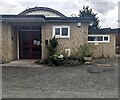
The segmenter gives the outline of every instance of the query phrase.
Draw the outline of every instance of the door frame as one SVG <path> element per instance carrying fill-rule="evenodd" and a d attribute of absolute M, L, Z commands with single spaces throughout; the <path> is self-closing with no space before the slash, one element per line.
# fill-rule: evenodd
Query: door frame
<path fill-rule="evenodd" d="M 37 31 L 41 32 L 40 34 L 41 36 L 41 43 L 42 41 L 42 27 L 41 26 L 41 30 L 19 30 L 19 28 L 17 28 L 17 59 L 23 59 L 21 58 L 20 57 L 20 52 L 21 54 L 20 47 L 20 31 L 33 31 L 31 32 L 36 31 Z M 40 60 L 42 57 L 42 43 L 41 44 L 41 50 L 40 53 L 41 51 Z M 24 59 L 28 59 L 27 58 L 24 58 Z M 29 59 L 30 59 L 32 58 L 28 58 Z"/>

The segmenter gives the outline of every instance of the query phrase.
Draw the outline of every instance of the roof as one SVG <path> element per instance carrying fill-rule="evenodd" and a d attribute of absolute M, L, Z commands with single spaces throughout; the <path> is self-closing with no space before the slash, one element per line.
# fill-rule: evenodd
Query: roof
<path fill-rule="evenodd" d="M 90 34 L 111 34 L 111 33 L 115 34 L 120 33 L 120 28 L 113 29 L 109 28 L 104 28 L 100 29 L 96 29 L 90 30 L 87 32 Z"/>
<path fill-rule="evenodd" d="M 75 23 L 79 22 L 86 23 L 94 22 L 94 17 L 67 17 L 61 13 L 53 9 L 45 7 L 33 7 L 35 8 L 31 8 L 27 9 L 19 14 L 20 15 L 1 15 L 1 19 L 2 21 L 11 22 L 30 22 L 28 21 L 33 22 L 35 21 L 36 23 L 38 19 L 38 22 L 42 21 L 40 22 L 55 23 L 59 23 L 57 22 L 62 23 Z M 42 15 L 27 15 L 25 14 L 33 11 L 38 11 L 40 10 L 49 11 L 59 15 L 60 16 L 62 17 L 50 17 L 49 15 L 49 17 Z"/>
<path fill-rule="evenodd" d="M 25 15 L 27 13 L 34 11 L 42 10 L 45 11 L 49 11 L 54 13 L 62 17 L 67 17 L 58 11 L 50 8 L 44 7 L 33 7 L 35 8 L 31 8 L 27 9 L 19 14 L 20 15 Z"/>
<path fill-rule="evenodd" d="M 32 19 L 30 20 L 31 22 L 33 18 L 34 20 L 35 18 L 37 22 L 38 19 L 38 22 L 40 18 L 41 19 L 45 21 L 43 22 L 54 23 L 58 23 L 56 22 L 62 23 L 66 22 L 67 23 L 71 23 L 72 21 L 72 23 L 76 22 L 74 23 L 79 22 L 88 23 L 95 20 L 94 19 L 93 17 L 46 17 L 43 15 L 1 15 L 2 20 L 5 21 L 9 21 L 7 22 L 12 21 L 21 21 L 19 20 L 25 21 L 29 19 Z"/>
<path fill-rule="evenodd" d="M 34 24 L 32 23 L 37 24 L 38 24 L 38 25 L 42 23 L 46 23 L 45 22 L 44 18 L 45 20 L 45 16 L 41 15 L 19 15 L 21 16 L 17 15 L 2 15 L 0 18 L 1 21 L 10 23 L 12 25 L 29 25 L 30 23 Z"/>
<path fill-rule="evenodd" d="M 68 22 L 66 23 L 74 22 L 72 23 L 77 22 L 90 23 L 88 22 L 94 21 L 94 18 L 92 17 L 64 17 L 66 18 L 60 17 L 53 17 L 55 18 L 51 17 L 47 17 L 46 16 L 45 21 L 50 23 L 63 22 Z"/>
<path fill-rule="evenodd" d="M 43 15 L 0 15 L 2 18 L 41 18 L 39 17 L 45 18 L 45 16 Z"/>

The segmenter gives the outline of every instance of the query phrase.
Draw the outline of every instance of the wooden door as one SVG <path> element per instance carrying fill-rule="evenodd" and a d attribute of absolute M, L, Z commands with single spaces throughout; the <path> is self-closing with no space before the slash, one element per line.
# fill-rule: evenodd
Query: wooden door
<path fill-rule="evenodd" d="M 20 58 L 23 59 L 40 59 L 41 57 L 41 35 L 40 31 L 20 31 L 19 35 L 20 33 L 20 40 L 19 38 L 20 42 Z"/>

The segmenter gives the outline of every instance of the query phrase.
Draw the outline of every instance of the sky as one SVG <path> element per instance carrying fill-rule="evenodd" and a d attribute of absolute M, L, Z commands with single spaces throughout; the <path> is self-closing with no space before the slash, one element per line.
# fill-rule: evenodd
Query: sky
<path fill-rule="evenodd" d="M 0 14 L 18 14 L 23 11 L 29 8 L 32 8 L 37 6 L 38 7 L 48 7 L 56 10 L 60 12 L 69 17 L 70 16 L 72 15 L 70 14 L 79 14 L 79 9 L 80 11 L 83 7 L 84 6 L 88 6 L 93 9 L 93 12 L 96 13 L 97 13 L 97 17 L 99 17 L 100 23 L 101 28 L 118 28 L 120 23 L 120 22 L 119 18 L 120 19 L 118 11 L 120 10 L 119 7 L 120 9 L 120 2 L 117 0 L 0 0 Z"/>

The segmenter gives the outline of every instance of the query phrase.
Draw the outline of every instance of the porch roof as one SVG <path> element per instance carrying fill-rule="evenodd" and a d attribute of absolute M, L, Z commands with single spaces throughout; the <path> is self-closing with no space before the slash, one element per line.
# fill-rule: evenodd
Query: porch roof
<path fill-rule="evenodd" d="M 17 24 L 22 25 L 20 24 L 24 25 L 23 24 L 38 23 L 45 23 L 45 19 L 44 21 L 45 17 L 42 15 L 28 15 L 30 16 L 26 15 L 22 16 L 23 15 L 18 16 L 20 15 L 1 15 L 1 16 L 0 20 L 4 22 L 7 22 L 13 25 L 19 25 Z"/>
<path fill-rule="evenodd" d="M 1 16 L 0 20 L 11 23 L 19 23 L 24 22 L 24 23 L 28 22 L 37 23 L 35 22 L 40 23 L 40 22 L 43 23 L 47 22 L 50 23 L 56 23 L 57 22 L 62 23 L 66 22 L 67 23 L 81 22 L 85 23 L 94 22 L 94 18 L 92 17 L 46 17 L 43 15 L 1 15 Z"/>

